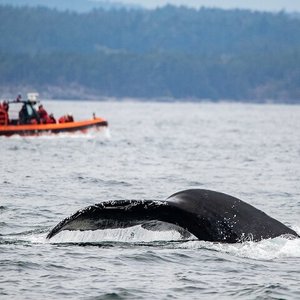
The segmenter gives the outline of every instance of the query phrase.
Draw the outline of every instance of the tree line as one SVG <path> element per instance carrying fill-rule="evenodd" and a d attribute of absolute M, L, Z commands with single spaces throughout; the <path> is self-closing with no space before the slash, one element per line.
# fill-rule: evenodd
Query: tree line
<path fill-rule="evenodd" d="M 8 6 L 0 6 L 0 77 L 2 86 L 33 86 L 37 89 L 52 86 L 62 87 L 72 85 L 82 86 L 104 96 L 154 98 L 166 97 L 188 99 L 223 99 L 263 101 L 269 99 L 276 101 L 298 102 L 300 97 L 300 21 L 282 12 L 277 14 L 253 12 L 243 10 L 195 9 L 169 6 L 153 10 L 94 10 L 87 13 L 65 12 L 44 8 L 15 8 Z"/>

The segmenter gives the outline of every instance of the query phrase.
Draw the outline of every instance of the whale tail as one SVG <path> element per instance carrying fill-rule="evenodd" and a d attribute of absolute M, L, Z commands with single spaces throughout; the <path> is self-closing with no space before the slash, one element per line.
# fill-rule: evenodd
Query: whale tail
<path fill-rule="evenodd" d="M 79 211 L 63 220 L 54 227 L 47 236 L 48 240 L 63 230 L 91 230 L 119 228 L 124 228 L 137 225 L 141 225 L 149 230 L 163 230 L 163 228 L 176 228 L 177 231 L 187 232 L 195 236 L 200 240 L 230 243 L 240 242 L 250 239 L 254 241 L 258 241 L 262 239 L 271 238 L 286 234 L 291 236 L 300 237 L 297 233 L 278 221 L 270 217 L 263 212 L 237 198 L 221 193 L 213 191 L 200 189 L 193 189 L 179 192 L 172 195 L 165 200 L 120 200 L 108 201 L 93 205 Z"/>

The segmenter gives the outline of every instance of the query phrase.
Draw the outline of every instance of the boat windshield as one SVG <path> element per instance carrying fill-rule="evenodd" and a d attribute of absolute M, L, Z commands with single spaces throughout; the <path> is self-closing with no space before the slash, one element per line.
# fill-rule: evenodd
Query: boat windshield
<path fill-rule="evenodd" d="M 29 117 L 33 117 L 34 116 L 34 112 L 32 106 L 27 104 L 26 105 L 27 113 Z"/>

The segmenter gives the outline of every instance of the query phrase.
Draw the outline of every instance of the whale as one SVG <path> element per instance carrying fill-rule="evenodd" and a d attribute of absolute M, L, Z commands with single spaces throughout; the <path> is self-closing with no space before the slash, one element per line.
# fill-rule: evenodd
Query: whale
<path fill-rule="evenodd" d="M 117 200 L 105 201 L 92 205 L 80 210 L 58 223 L 47 235 L 47 239 L 50 239 L 59 233 L 66 230 L 71 231 L 102 230 L 106 229 L 125 228 L 139 225 L 148 230 L 160 231 L 167 230 L 176 230 L 184 237 L 192 236 L 199 240 L 224 243 L 235 243 L 247 241 L 260 241 L 264 239 L 274 238 L 283 235 L 290 238 L 300 238 L 297 233 L 279 221 L 269 216 L 264 212 L 237 198 L 221 192 L 203 189 L 188 189 L 176 193 L 163 200 Z"/>

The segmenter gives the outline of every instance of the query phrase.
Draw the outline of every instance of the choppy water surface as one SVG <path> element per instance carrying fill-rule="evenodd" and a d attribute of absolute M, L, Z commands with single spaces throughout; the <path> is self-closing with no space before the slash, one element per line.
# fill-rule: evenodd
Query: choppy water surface
<path fill-rule="evenodd" d="M 108 131 L 83 135 L 64 135 L 27 138 L 0 138 L 0 191 L 0 297 L 4 299 L 94 299 L 238 299 L 300 299 L 300 241 L 280 237 L 255 243 L 251 242 L 230 245 L 191 240 L 182 240 L 173 232 L 150 234 L 139 228 L 132 228 L 128 231 L 68 233 L 51 243 L 45 239 L 47 232 L 61 220 L 79 209 L 104 200 L 123 199 L 163 199 L 177 191 L 189 188 L 202 188 L 220 191 L 237 197 L 251 204 L 300 232 L 300 106 L 270 105 L 191 103 L 77 102 L 44 102 L 46 108 L 57 116 L 71 111 L 77 119 L 89 118 L 93 112 L 108 119 L 110 126 Z"/>

